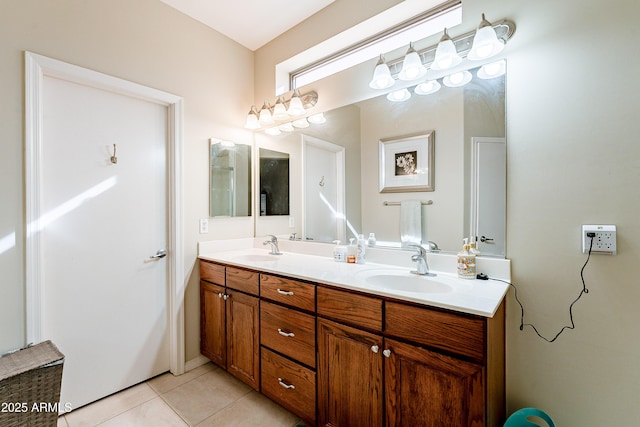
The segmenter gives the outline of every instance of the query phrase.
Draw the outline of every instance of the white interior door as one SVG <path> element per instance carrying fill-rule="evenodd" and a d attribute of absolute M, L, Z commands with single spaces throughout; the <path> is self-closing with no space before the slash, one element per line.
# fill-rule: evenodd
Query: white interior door
<path fill-rule="evenodd" d="M 473 177 L 471 235 L 478 237 L 478 249 L 483 253 L 505 256 L 506 220 L 506 138 L 472 137 L 472 152 L 473 160 L 472 173 Z"/>
<path fill-rule="evenodd" d="M 344 242 L 346 238 L 345 229 L 345 194 L 344 171 L 344 147 L 314 138 L 303 134 L 303 161 L 304 209 L 303 240 L 311 240 L 323 242 L 330 242 L 337 239 Z"/>
<path fill-rule="evenodd" d="M 66 356 L 60 400 L 76 408 L 156 375 L 169 369 L 167 258 L 149 258 L 158 251 L 166 249 L 168 236 L 167 215 L 167 106 L 84 85 L 46 76 L 43 85 L 43 117 L 41 227 L 42 339 L 51 339 Z"/>

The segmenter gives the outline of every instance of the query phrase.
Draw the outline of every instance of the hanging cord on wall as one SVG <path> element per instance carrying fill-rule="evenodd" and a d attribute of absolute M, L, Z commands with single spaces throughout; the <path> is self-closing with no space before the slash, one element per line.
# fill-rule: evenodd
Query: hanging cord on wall
<path fill-rule="evenodd" d="M 572 310 L 575 303 L 585 294 L 589 292 L 586 286 L 584 278 L 584 270 L 589 261 L 592 249 L 594 236 L 587 235 L 591 238 L 587 259 L 581 269 L 580 274 L 583 287 L 576 299 L 569 305 L 569 312 L 571 325 L 564 326 L 552 339 L 549 339 L 540 334 L 536 327 L 530 323 L 524 323 L 524 309 L 523 305 L 519 299 L 517 293 L 517 288 L 511 283 L 502 279 L 489 278 L 489 279 L 506 283 L 514 289 L 514 293 L 515 299 L 519 305 L 521 310 L 520 327 L 518 328 L 522 331 L 525 326 L 530 326 L 539 337 L 552 344 L 566 329 L 575 329 L 575 324 L 573 318 L 573 314 Z"/>

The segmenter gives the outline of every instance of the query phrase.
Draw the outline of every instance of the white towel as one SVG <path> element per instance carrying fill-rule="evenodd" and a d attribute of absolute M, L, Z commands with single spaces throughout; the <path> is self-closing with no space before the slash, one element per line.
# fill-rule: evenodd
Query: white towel
<path fill-rule="evenodd" d="M 412 244 L 422 244 L 422 205 L 420 200 L 406 200 L 401 202 L 400 224 L 401 246 L 403 247 L 407 247 Z"/>

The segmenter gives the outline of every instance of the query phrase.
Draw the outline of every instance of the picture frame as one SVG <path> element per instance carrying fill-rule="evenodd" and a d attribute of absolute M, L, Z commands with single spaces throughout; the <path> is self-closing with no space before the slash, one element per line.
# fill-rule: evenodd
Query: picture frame
<path fill-rule="evenodd" d="M 379 140 L 379 192 L 425 192 L 434 191 L 434 160 L 435 130 L 422 133 L 389 138 Z"/>

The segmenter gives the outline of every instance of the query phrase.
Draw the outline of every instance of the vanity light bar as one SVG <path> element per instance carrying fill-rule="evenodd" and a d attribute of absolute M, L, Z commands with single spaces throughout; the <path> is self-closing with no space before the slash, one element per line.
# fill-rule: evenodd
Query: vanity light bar
<path fill-rule="evenodd" d="M 493 23 L 492 26 L 496 32 L 497 37 L 505 43 L 512 38 L 516 28 L 515 24 L 512 20 L 503 19 L 503 20 Z M 461 57 L 465 58 L 471 49 L 476 30 L 473 30 L 452 39 L 455 46 L 456 50 Z M 417 51 L 424 66 L 427 67 L 434 61 L 437 44 L 427 48 Z M 402 68 L 404 57 L 387 62 L 392 76 L 396 79 Z"/>

